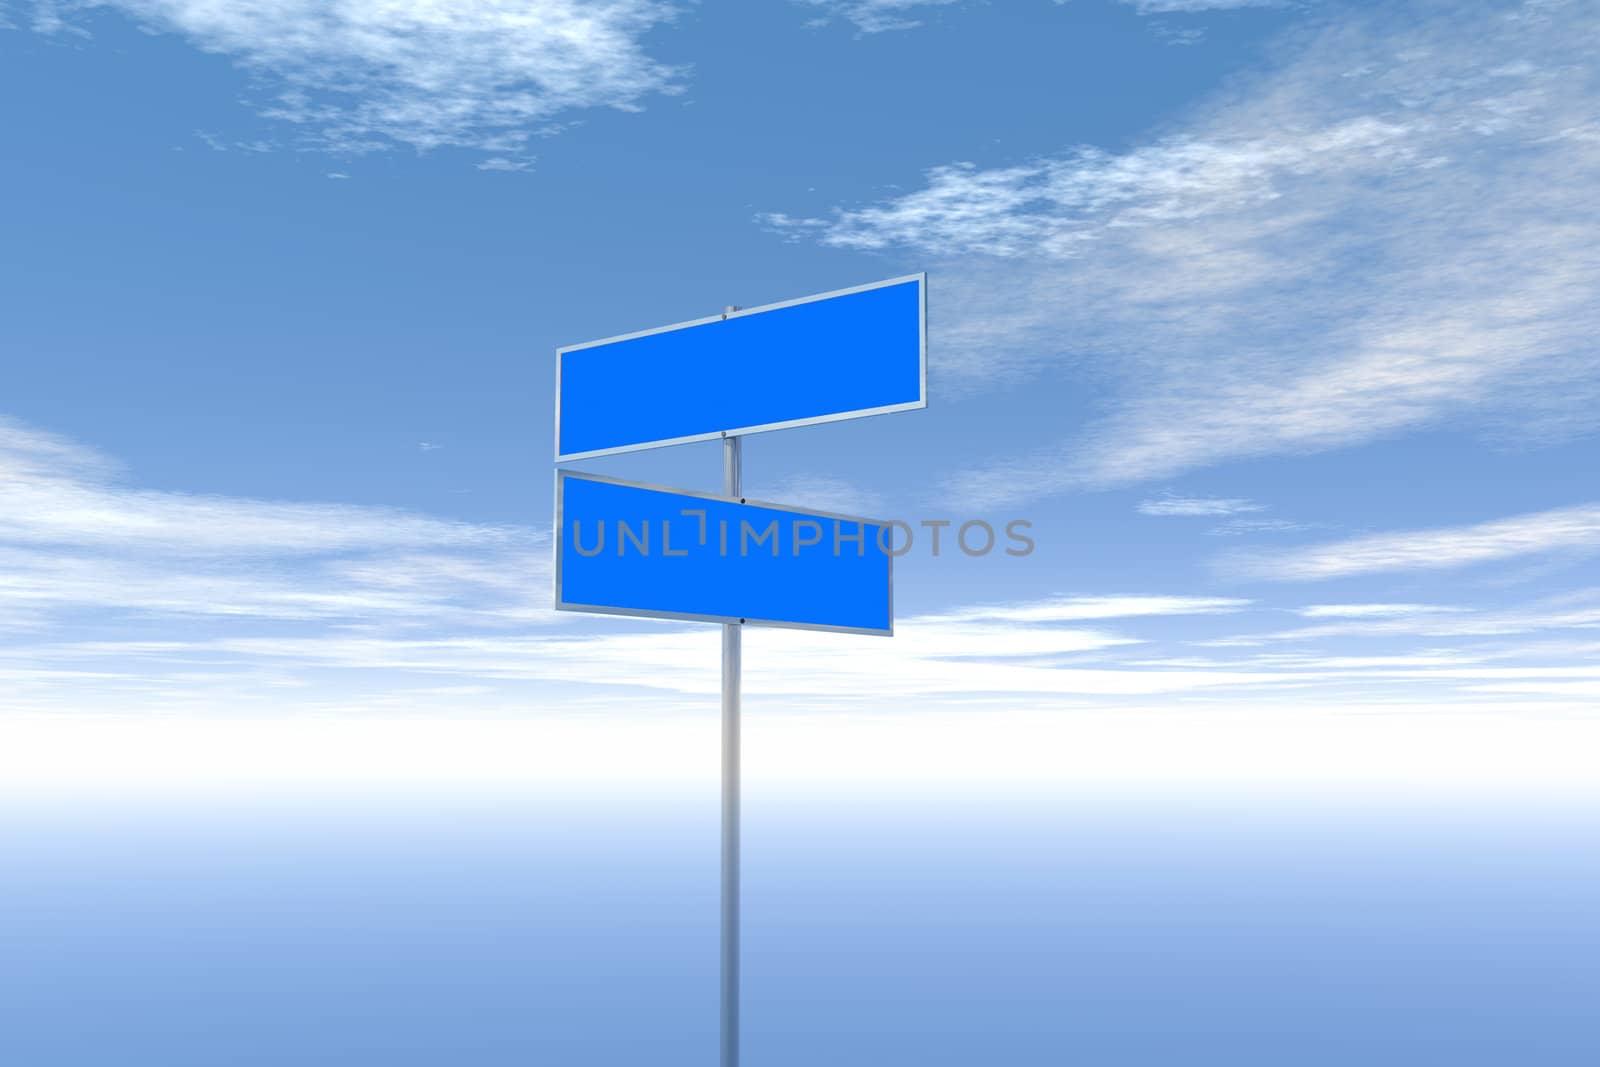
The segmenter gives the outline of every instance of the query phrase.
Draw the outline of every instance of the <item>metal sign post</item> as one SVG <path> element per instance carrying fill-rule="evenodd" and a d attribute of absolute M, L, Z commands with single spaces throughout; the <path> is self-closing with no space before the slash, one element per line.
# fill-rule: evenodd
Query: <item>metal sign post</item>
<path fill-rule="evenodd" d="M 722 637 L 722 696 L 721 871 L 721 904 L 720 965 L 721 981 L 720 1042 L 722 1067 L 737 1067 L 739 1059 L 740 925 L 740 735 L 742 623 L 724 623 Z M 742 494 L 741 439 L 737 435 L 723 439 L 723 494 L 734 499 Z"/>
<path fill-rule="evenodd" d="M 718 316 L 563 348 L 556 352 L 556 462 L 721 438 L 723 474 L 721 495 L 654 486 L 565 470 L 556 473 L 555 608 L 562 610 L 722 624 L 721 758 L 720 1057 L 722 1067 L 738 1067 L 740 1056 L 740 939 L 741 645 L 745 624 L 881 635 L 893 634 L 892 523 L 744 499 L 742 493 L 741 435 L 926 407 L 926 277 L 919 274 L 746 310 L 731 306 Z"/>

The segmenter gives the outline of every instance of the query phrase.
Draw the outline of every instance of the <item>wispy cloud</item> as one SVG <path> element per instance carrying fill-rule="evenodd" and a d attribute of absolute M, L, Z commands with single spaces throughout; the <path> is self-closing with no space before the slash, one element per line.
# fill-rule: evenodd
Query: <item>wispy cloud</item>
<path fill-rule="evenodd" d="M 1276 534 L 1297 532 L 1313 529 L 1312 524 L 1285 519 L 1256 519 L 1236 518 L 1207 530 L 1209 535 L 1230 537 L 1263 534 Z"/>
<path fill-rule="evenodd" d="M 533 163 L 531 159 L 511 159 L 503 157 L 493 157 L 475 164 L 476 169 L 493 172 L 514 173 L 526 172 L 532 169 Z"/>
<path fill-rule="evenodd" d="M 0 613 L 9 612 L 12 623 L 34 625 L 60 615 L 94 609 L 150 615 L 227 616 L 273 619 L 335 619 L 401 622 L 472 612 L 482 621 L 533 618 L 548 612 L 538 578 L 548 575 L 548 537 L 530 530 L 443 520 L 396 509 L 278 501 L 145 490 L 128 485 L 116 463 L 75 443 L 8 420 L 0 420 Z"/>
<path fill-rule="evenodd" d="M 293 556 L 366 549 L 400 550 L 447 547 L 481 547 L 511 544 L 522 535 L 517 530 L 441 520 L 396 510 L 344 505 L 269 501 L 134 489 L 118 482 L 111 476 L 116 467 L 107 459 L 69 442 L 10 421 L 0 421 L 0 543 L 160 552 L 183 558 L 210 556 Z"/>
<path fill-rule="evenodd" d="M 1199 45 L 1206 39 L 1205 31 L 1199 27 L 1187 26 L 1174 26 L 1159 20 L 1152 23 L 1151 30 L 1154 36 L 1171 46 L 1188 47 Z"/>
<path fill-rule="evenodd" d="M 1254 137 L 1202 140 L 1195 136 L 1177 137 L 1118 155 L 1088 147 L 1063 156 L 996 170 L 961 162 L 929 170 L 926 188 L 876 206 L 838 212 L 832 219 L 793 219 L 779 215 L 767 216 L 777 226 L 815 232 L 826 245 L 874 251 L 904 244 L 937 253 L 953 252 L 1011 258 L 1038 256 L 1054 259 L 1077 258 L 1118 228 L 1180 223 L 1279 198 L 1279 180 L 1290 174 L 1367 169 L 1366 153 L 1376 152 L 1385 161 L 1410 155 L 1405 144 L 1415 131 L 1413 125 L 1360 115 L 1307 131 L 1260 132 Z"/>
<path fill-rule="evenodd" d="M 1209 528 L 1206 533 L 1215 536 L 1239 536 L 1296 532 L 1313 528 L 1309 524 L 1282 518 L 1243 518 L 1237 517 L 1267 510 L 1267 506 L 1245 498 L 1186 497 L 1170 493 L 1143 500 L 1135 508 L 1140 514 L 1167 517 L 1228 517 L 1228 521 Z"/>
<path fill-rule="evenodd" d="M 820 12 L 813 24 L 824 24 L 834 18 L 850 22 L 862 33 L 875 33 L 913 28 L 921 24 L 930 9 L 949 6 L 963 0 L 795 0 L 795 2 Z"/>
<path fill-rule="evenodd" d="M 1342 541 L 1273 552 L 1240 553 L 1224 559 L 1222 567 L 1241 576 L 1283 581 L 1314 581 L 1393 571 L 1446 569 L 1562 550 L 1592 552 L 1600 549 L 1600 505 L 1582 505 L 1470 525 L 1365 536 Z"/>
<path fill-rule="evenodd" d="M 864 488 L 846 480 L 827 476 L 797 476 L 769 486 L 758 483 L 745 486 L 751 497 L 819 510 L 866 517 L 884 517 L 885 503 L 883 495 Z"/>
<path fill-rule="evenodd" d="M 1177 14 L 1200 13 L 1214 11 L 1287 6 L 1293 0 L 1119 0 L 1124 4 L 1132 6 L 1141 14 Z"/>
<path fill-rule="evenodd" d="M 81 27 L 83 14 L 98 8 L 119 11 L 152 30 L 180 35 L 201 51 L 228 56 L 259 79 L 264 98 L 256 105 L 263 115 L 297 126 L 312 143 L 340 152 L 362 152 L 401 144 L 424 150 L 448 146 L 476 148 L 508 161 L 534 133 L 576 110 L 601 107 L 635 110 L 649 94 L 674 91 L 678 72 L 648 57 L 641 40 L 649 31 L 674 17 L 680 5 L 664 0 L 548 0 L 535 4 L 498 0 L 285 0 L 267 3 L 217 3 L 206 0 L 38 0 L 33 5 L 34 27 L 49 32 Z"/>
<path fill-rule="evenodd" d="M 1437 605 L 1393 603 L 1354 603 L 1342 604 L 1311 605 L 1297 609 L 1297 613 L 1308 618 L 1390 618 L 1461 610 Z"/>
<path fill-rule="evenodd" d="M 1039 623 L 1154 616 L 1211 614 L 1235 612 L 1248 607 L 1252 601 L 1235 598 L 1132 595 L 1103 596 L 1062 596 L 1041 600 L 988 606 L 978 605 L 934 617 L 937 621 L 959 621 L 984 620 L 1014 623 Z"/>
<path fill-rule="evenodd" d="M 1600 701 L 1600 679 L 1554 681 L 1532 679 L 1483 685 L 1472 687 L 1479 691 L 1495 693 L 1507 692 L 1518 693 L 1530 693 L 1551 696 L 1572 698 L 1587 702 Z"/>
<path fill-rule="evenodd" d="M 1444 639 L 1508 638 L 1548 631 L 1571 630 L 1589 631 L 1600 627 L 1600 589 L 1581 589 L 1556 597 L 1548 597 L 1516 606 L 1491 608 L 1432 605 L 1329 605 L 1300 612 L 1308 617 L 1332 620 L 1318 625 L 1262 632 L 1216 636 L 1196 642 L 1203 647 L 1226 648 L 1288 643 L 1320 644 L 1347 639 L 1370 639 L 1391 647 L 1407 638 Z M 1508 656 L 1540 656 L 1571 657 L 1583 662 L 1594 662 L 1594 644 L 1555 643 L 1537 647 L 1519 644 L 1504 654 Z"/>
<path fill-rule="evenodd" d="M 1168 493 L 1161 496 L 1140 501 L 1136 509 L 1140 514 L 1155 516 L 1199 516 L 1218 517 L 1265 510 L 1265 506 L 1246 499 L 1224 498 L 1185 497 Z"/>
<path fill-rule="evenodd" d="M 819 218 L 765 217 L 787 234 L 846 249 L 920 252 L 941 280 L 941 370 L 948 388 L 982 389 L 1000 379 L 1072 373 L 1090 358 L 1123 386 L 1104 415 L 1062 445 L 959 475 L 950 488 L 967 506 L 991 508 L 1049 492 L 1133 483 L 1244 457 L 1322 452 L 1455 418 L 1492 434 L 1532 440 L 1593 429 L 1599 408 L 1600 250 L 1579 221 L 1600 196 L 1600 130 L 1586 44 L 1600 35 L 1600 12 L 1589 3 L 1531 1 L 1523 5 L 1349 12 L 1293 39 L 1280 62 L 1198 109 L 1176 132 L 1122 152 L 1083 146 L 1051 157 L 997 164 L 951 163 L 930 169 L 921 189 Z"/>
<path fill-rule="evenodd" d="M 823 24 L 835 19 L 848 21 L 865 34 L 920 27 L 932 9 L 961 4 L 965 0 L 793 0 L 793 2 L 821 12 L 812 24 Z M 1142 15 L 1196 14 L 1212 11 L 1283 6 L 1293 0 L 1117 0 Z M 1055 6 L 1064 6 L 1069 0 L 1054 0 Z"/>

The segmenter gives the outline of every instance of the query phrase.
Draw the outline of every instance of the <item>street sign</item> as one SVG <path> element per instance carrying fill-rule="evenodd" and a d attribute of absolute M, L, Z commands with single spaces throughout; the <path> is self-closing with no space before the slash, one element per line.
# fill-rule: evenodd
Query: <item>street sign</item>
<path fill-rule="evenodd" d="M 892 635 L 893 524 L 743 499 L 741 435 L 926 407 L 926 275 L 920 274 L 612 338 L 557 350 L 556 462 L 718 438 L 722 439 L 722 495 L 661 487 L 557 470 L 555 599 L 558 610 L 722 623 L 722 802 L 719 1044 L 721 1067 L 740 1067 L 740 810 L 742 631 L 744 624 Z"/>
<path fill-rule="evenodd" d="M 882 522 L 679 489 L 671 489 L 558 470 L 556 510 L 556 607 L 561 610 L 890 635 L 892 631 L 892 528 Z"/>
<path fill-rule="evenodd" d="M 564 461 L 926 407 L 926 275 L 919 274 L 557 349 L 556 460 Z"/>

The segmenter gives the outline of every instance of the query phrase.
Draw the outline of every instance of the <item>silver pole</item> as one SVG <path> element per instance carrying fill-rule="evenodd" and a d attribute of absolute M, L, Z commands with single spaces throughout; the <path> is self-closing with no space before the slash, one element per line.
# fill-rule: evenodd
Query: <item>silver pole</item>
<path fill-rule="evenodd" d="M 739 1067 L 740 909 L 740 769 L 741 625 L 731 623 L 723 625 L 722 646 L 722 791 L 721 898 L 721 1067 Z M 723 438 L 723 491 L 726 496 L 737 498 L 742 495 L 741 445 L 738 435 Z"/>

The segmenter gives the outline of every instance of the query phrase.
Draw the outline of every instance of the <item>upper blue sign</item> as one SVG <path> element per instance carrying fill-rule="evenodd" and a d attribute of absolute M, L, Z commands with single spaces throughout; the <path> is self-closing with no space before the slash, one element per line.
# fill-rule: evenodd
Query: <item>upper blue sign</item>
<path fill-rule="evenodd" d="M 892 524 L 559 471 L 557 484 L 556 607 L 561 610 L 884 634 L 892 633 Z"/>
<path fill-rule="evenodd" d="M 557 354 L 556 459 L 561 461 L 926 407 L 926 276 L 920 274 L 560 349 Z"/>

